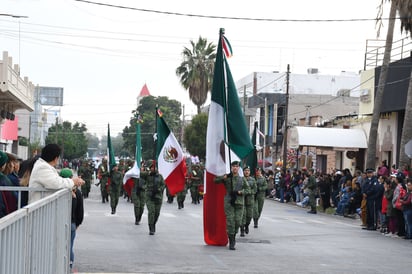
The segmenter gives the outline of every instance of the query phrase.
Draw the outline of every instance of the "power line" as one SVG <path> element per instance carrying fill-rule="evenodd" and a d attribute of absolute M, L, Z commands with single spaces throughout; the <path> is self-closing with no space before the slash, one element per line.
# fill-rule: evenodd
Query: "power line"
<path fill-rule="evenodd" d="M 219 19 L 234 20 L 253 21 L 276 22 L 301 22 L 305 23 L 310 22 L 349 22 L 372 21 L 376 21 L 378 18 L 364 18 L 342 19 L 285 19 L 263 18 L 238 17 L 207 15 L 196 14 L 184 13 L 173 12 L 148 9 L 137 8 L 119 5 L 110 4 L 98 2 L 83 0 L 73 0 L 75 1 L 90 4 L 109 7 L 114 8 L 130 10 L 144 12 L 160 14 L 169 15 L 189 17 L 194 17 L 210 19 Z M 383 20 L 389 20 L 389 18 L 380 18 Z M 399 19 L 398 17 L 394 19 Z"/>

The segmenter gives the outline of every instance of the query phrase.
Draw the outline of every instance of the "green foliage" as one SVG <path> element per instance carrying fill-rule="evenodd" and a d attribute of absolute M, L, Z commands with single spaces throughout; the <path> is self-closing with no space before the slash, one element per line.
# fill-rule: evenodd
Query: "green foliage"
<path fill-rule="evenodd" d="M 206 113 L 201 113 L 193 117 L 191 124 L 184 128 L 184 141 L 187 151 L 192 155 L 197 155 L 201 159 L 205 159 L 206 151 L 206 135 L 207 129 L 208 117 Z"/>
<path fill-rule="evenodd" d="M 182 54 L 183 61 L 177 69 L 176 67 L 176 74 L 180 79 L 181 84 L 189 93 L 189 98 L 197 107 L 198 115 L 200 112 L 200 108 L 206 101 L 208 92 L 210 90 L 213 78 L 214 64 L 216 56 L 215 51 L 216 47 L 213 43 L 209 43 L 206 38 L 199 37 L 197 42 L 190 41 L 191 49 L 184 47 Z"/>
<path fill-rule="evenodd" d="M 181 123 L 180 119 L 181 111 L 181 103 L 176 100 L 171 100 L 164 96 L 157 97 L 147 96 L 148 97 L 143 97 L 138 108 L 132 111 L 132 116 L 130 119 L 129 126 L 125 127 L 122 134 L 124 142 L 123 145 L 123 150 L 127 152 L 130 156 L 134 157 L 136 149 L 136 123 L 138 114 L 140 114 L 143 120 L 141 127 L 141 129 L 142 159 L 151 159 L 154 157 L 155 145 L 153 137 L 156 130 L 155 126 L 156 112 L 156 104 L 163 113 L 163 117 L 170 129 L 178 139 L 178 132 L 180 132 L 180 127 Z"/>
<path fill-rule="evenodd" d="M 82 158 L 86 156 L 88 145 L 88 141 L 86 135 L 87 129 L 84 124 L 80 124 L 77 122 L 73 124 L 67 121 L 63 121 L 63 123 L 51 126 L 48 131 L 48 135 L 45 140 L 45 144 L 56 143 L 61 146 L 62 150 L 62 158 L 70 160 L 77 158 Z"/>
<path fill-rule="evenodd" d="M 99 139 L 95 134 L 93 135 L 89 133 L 86 133 L 86 137 L 88 144 L 88 156 L 91 158 L 97 156 L 98 156 L 99 140 Z"/>

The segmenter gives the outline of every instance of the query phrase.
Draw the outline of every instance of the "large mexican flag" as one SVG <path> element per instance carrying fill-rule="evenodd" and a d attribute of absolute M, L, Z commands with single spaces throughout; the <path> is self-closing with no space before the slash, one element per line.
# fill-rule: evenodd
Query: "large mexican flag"
<path fill-rule="evenodd" d="M 239 100 L 234 82 L 230 71 L 226 57 L 231 56 L 231 47 L 224 35 L 224 31 L 222 28 L 220 32 L 214 71 L 211 102 L 208 119 L 206 147 L 206 185 L 204 197 L 204 241 L 210 245 L 226 245 L 228 240 L 226 229 L 226 219 L 224 209 L 224 197 L 226 191 L 223 185 L 214 183 L 214 178 L 225 174 L 230 171 L 230 163 L 228 159 L 235 160 L 231 157 L 228 157 L 228 152 L 227 147 L 241 159 L 247 156 L 253 149 L 253 148 Z"/>

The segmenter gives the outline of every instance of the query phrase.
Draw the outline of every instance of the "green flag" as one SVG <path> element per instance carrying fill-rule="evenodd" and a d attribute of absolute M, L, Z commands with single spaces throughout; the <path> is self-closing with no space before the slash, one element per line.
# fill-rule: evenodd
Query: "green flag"
<path fill-rule="evenodd" d="M 252 177 L 253 175 L 254 177 L 257 166 L 258 160 L 257 162 L 257 157 L 256 142 L 257 132 L 258 122 L 255 122 L 254 124 L 254 128 L 252 136 L 252 143 L 254 147 L 254 148 L 247 157 L 245 161 L 246 165 L 250 167 L 251 175 Z"/>
<path fill-rule="evenodd" d="M 110 126 L 108 123 L 107 145 L 107 149 L 108 163 L 108 167 L 109 173 L 116 164 L 114 153 L 114 151 L 112 145 L 110 134 Z"/>

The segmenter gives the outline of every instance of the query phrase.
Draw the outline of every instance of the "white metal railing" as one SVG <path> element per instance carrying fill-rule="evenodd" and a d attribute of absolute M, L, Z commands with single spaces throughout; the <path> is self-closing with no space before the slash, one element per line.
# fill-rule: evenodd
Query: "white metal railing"
<path fill-rule="evenodd" d="M 71 192 L 67 189 L 63 189 L 11 213 L 0 219 L 0 273 L 43 274 L 65 274 L 69 273 L 70 233 L 71 229 L 71 205 L 72 199 Z M 0 190 L 5 191 L 4 187 L 0 187 Z M 19 188 L 23 190 L 30 188 Z"/>

